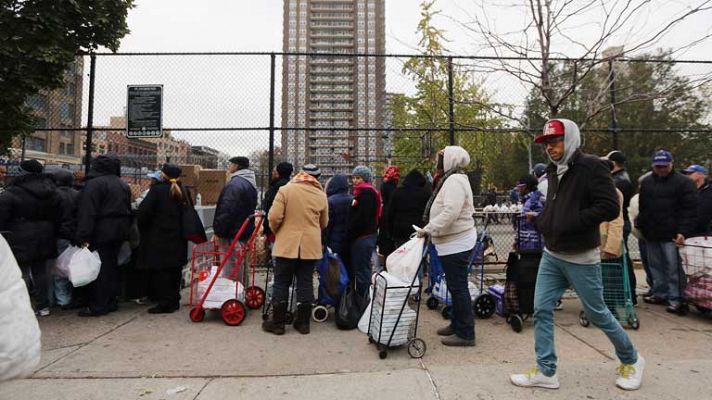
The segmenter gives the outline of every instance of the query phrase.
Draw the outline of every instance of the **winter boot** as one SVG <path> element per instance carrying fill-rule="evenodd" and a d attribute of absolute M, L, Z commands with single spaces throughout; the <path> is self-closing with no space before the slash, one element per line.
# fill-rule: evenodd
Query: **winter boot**
<path fill-rule="evenodd" d="M 310 322 L 312 307 L 312 305 L 308 303 L 299 303 L 297 306 L 297 312 L 295 320 L 293 325 L 296 330 L 302 334 L 310 334 Z"/>
<path fill-rule="evenodd" d="M 277 335 L 281 335 L 285 333 L 285 316 L 287 309 L 287 302 L 281 302 L 273 305 L 273 312 L 272 319 L 264 321 L 262 325 L 262 329 L 267 332 L 270 332 Z"/>

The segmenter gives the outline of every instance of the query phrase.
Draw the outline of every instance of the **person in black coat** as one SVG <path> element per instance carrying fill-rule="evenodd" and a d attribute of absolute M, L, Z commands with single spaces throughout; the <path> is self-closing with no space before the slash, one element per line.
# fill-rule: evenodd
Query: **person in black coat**
<path fill-rule="evenodd" d="M 378 252 L 385 258 L 396 249 L 393 238 L 389 234 L 390 231 L 388 227 L 388 206 L 391 200 L 393 194 L 397 189 L 400 178 L 400 170 L 398 166 L 389 166 L 386 170 L 383 176 L 383 182 L 381 186 L 381 190 L 383 214 L 379 223 L 379 229 L 377 242 Z"/>
<path fill-rule="evenodd" d="M 114 157 L 101 155 L 92 160 L 90 171 L 86 177 L 85 186 L 80 194 L 77 218 L 76 242 L 92 251 L 97 250 L 101 260 L 101 267 L 98 277 L 89 287 L 89 306 L 79 312 L 78 316 L 100 316 L 118 309 L 117 299 L 119 292 L 118 254 L 123 241 L 128 239 L 131 220 L 131 196 L 128 184 L 120 180 L 120 161 Z"/>
<path fill-rule="evenodd" d="M 431 194 L 426 188 L 426 179 L 423 174 L 416 170 L 412 170 L 405 176 L 402 186 L 397 189 L 392 196 L 385 214 L 389 231 L 389 235 L 393 240 L 396 248 L 400 246 L 407 241 L 414 232 L 413 225 L 422 226 L 422 216 Z"/>
<path fill-rule="evenodd" d="M 352 174 L 353 185 L 352 189 L 354 197 L 349 215 L 348 235 L 350 244 L 350 261 L 347 265 L 351 281 L 355 283 L 356 292 L 361 296 L 367 294 L 371 281 L 371 275 L 372 271 L 371 264 L 373 254 L 376 249 L 378 222 L 382 213 L 382 203 L 380 194 L 371 183 L 372 174 L 368 167 L 359 165 L 353 169 Z"/>
<path fill-rule="evenodd" d="M 62 215 L 61 222 L 57 238 L 57 252 L 58 256 L 62 254 L 71 245 L 74 240 L 76 232 L 76 219 L 79 191 L 73 188 L 74 182 L 74 176 L 69 170 L 63 169 L 59 169 L 51 172 L 56 185 L 56 189 L 60 204 L 60 211 Z M 57 304 L 64 309 L 72 307 L 72 286 L 68 279 L 54 274 L 51 280 L 52 286 L 52 295 Z"/>
<path fill-rule="evenodd" d="M 157 305 L 149 309 L 148 313 L 171 313 L 179 309 L 181 273 L 188 257 L 187 252 L 187 242 L 184 238 L 181 229 L 183 204 L 190 204 L 189 197 L 178 180 L 182 170 L 177 166 L 170 164 L 165 164 L 161 171 L 161 181 L 152 186 L 139 207 L 138 218 L 138 225 L 141 239 L 139 249 L 138 267 L 151 271 L 151 286 Z"/>
<path fill-rule="evenodd" d="M 698 196 L 698 205 L 696 215 L 696 224 L 691 236 L 709 236 L 712 232 L 712 186 L 707 178 L 708 170 L 704 167 L 698 164 L 693 164 L 682 172 L 696 184 Z"/>
<path fill-rule="evenodd" d="M 265 194 L 263 202 L 263 210 L 267 216 L 268 215 L 278 191 L 281 187 L 289 183 L 290 177 L 293 171 L 293 165 L 287 162 L 281 162 L 276 166 L 272 172 L 272 179 L 269 190 Z M 265 217 L 264 222 L 264 233 L 268 238 L 268 243 L 274 243 L 274 238 L 269 226 L 269 221 Z"/>
<path fill-rule="evenodd" d="M 326 189 L 326 193 L 328 197 L 329 221 L 328 225 L 324 233 L 325 243 L 333 252 L 341 256 L 342 260 L 347 264 L 349 257 L 349 247 L 348 232 L 349 214 L 353 200 L 353 196 L 349 193 L 348 180 L 345 175 L 335 175 L 328 183 Z"/>
<path fill-rule="evenodd" d="M 0 195 L 0 230 L 6 238 L 15 257 L 22 270 L 23 277 L 29 288 L 34 288 L 37 312 L 42 316 L 49 315 L 49 300 L 48 295 L 49 275 L 47 271 L 47 261 L 57 256 L 55 243 L 61 220 L 60 205 L 55 186 L 51 176 L 43 173 L 44 168 L 37 160 L 24 160 L 19 167 L 19 174 Z"/>

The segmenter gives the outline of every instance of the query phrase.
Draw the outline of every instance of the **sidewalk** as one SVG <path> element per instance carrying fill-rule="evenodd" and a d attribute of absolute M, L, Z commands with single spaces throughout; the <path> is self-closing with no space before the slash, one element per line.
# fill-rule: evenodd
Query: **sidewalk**
<path fill-rule="evenodd" d="M 473 348 L 448 348 L 441 345 L 434 331 L 445 324 L 439 313 L 422 307 L 418 336 L 426 341 L 428 348 L 423 360 L 410 359 L 405 349 L 390 351 L 386 360 L 380 360 L 374 346 L 369 344 L 365 335 L 357 331 L 338 331 L 333 323 L 333 316 L 325 323 L 312 323 L 312 334 L 304 336 L 289 327 L 286 335 L 279 337 L 262 333 L 260 311 L 252 311 L 240 327 L 227 327 L 216 314 L 209 313 L 203 323 L 190 323 L 186 306 L 175 314 L 153 315 L 145 313 L 148 307 L 125 302 L 118 312 L 99 318 L 79 318 L 72 312 L 57 312 L 40 321 L 43 334 L 42 362 L 32 378 L 0 384 L 0 400 L 81 399 L 273 399 L 408 399 L 707 399 L 712 397 L 712 322 L 692 312 L 685 318 L 666 313 L 664 307 L 642 304 L 637 310 L 641 325 L 640 331 L 627 330 L 647 361 L 643 388 L 636 392 L 624 392 L 614 387 L 617 360 L 605 335 L 593 327 L 585 328 L 578 324 L 579 301 L 567 298 L 564 310 L 556 313 L 556 336 L 560 365 L 561 390 L 515 388 L 508 381 L 508 374 L 520 372 L 534 365 L 532 325 L 526 322 L 523 333 L 515 334 L 500 316 L 477 321 L 477 346 Z"/>

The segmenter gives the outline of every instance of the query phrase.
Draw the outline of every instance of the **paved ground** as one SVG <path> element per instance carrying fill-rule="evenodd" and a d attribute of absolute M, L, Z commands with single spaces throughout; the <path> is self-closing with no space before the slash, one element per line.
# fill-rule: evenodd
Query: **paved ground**
<path fill-rule="evenodd" d="M 449 348 L 442 346 L 434 332 L 445 323 L 439 313 L 422 309 L 419 334 L 428 344 L 427 352 L 422 360 L 411 359 L 404 349 L 391 351 L 386 360 L 380 360 L 377 351 L 359 331 L 337 331 L 331 319 L 323 324 L 312 323 L 312 333 L 303 337 L 290 328 L 285 336 L 278 337 L 262 333 L 260 312 L 252 312 L 240 327 L 227 327 L 214 315 L 209 315 L 203 323 L 189 322 L 186 307 L 174 314 L 156 316 L 145 313 L 147 307 L 124 303 L 120 311 L 103 318 L 81 319 L 68 312 L 58 312 L 41 320 L 43 335 L 42 361 L 32 378 L 0 384 L 0 400 L 121 399 L 245 399 L 249 398 L 334 399 L 540 399 L 710 399 L 712 374 L 712 321 L 693 314 L 683 318 L 668 314 L 659 306 L 642 305 L 637 309 L 641 323 L 640 331 L 628 331 L 648 362 L 643 388 L 636 392 L 623 392 L 614 387 L 616 360 L 606 337 L 595 328 L 583 328 L 578 323 L 579 302 L 575 299 L 566 299 L 564 310 L 556 314 L 561 388 L 556 391 L 515 388 L 508 383 L 508 374 L 522 371 L 533 365 L 533 341 L 530 323 L 521 334 L 513 333 L 501 317 L 477 321 L 477 346 L 473 348 Z"/>

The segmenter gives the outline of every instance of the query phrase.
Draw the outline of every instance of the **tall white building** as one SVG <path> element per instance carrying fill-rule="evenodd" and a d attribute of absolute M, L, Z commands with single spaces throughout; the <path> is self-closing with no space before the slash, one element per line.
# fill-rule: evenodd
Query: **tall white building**
<path fill-rule="evenodd" d="M 282 131 L 282 149 L 286 158 L 298 168 L 307 163 L 317 164 L 325 175 L 349 173 L 352 166 L 382 161 L 383 144 L 381 131 L 385 99 L 385 59 L 378 57 L 352 56 L 356 54 L 385 54 L 385 39 L 384 0 L 284 0 L 283 52 L 316 53 L 308 56 L 285 56 L 283 62 L 282 109 L 282 126 L 290 129 Z M 340 128 L 360 128 L 358 131 L 341 130 Z"/>

